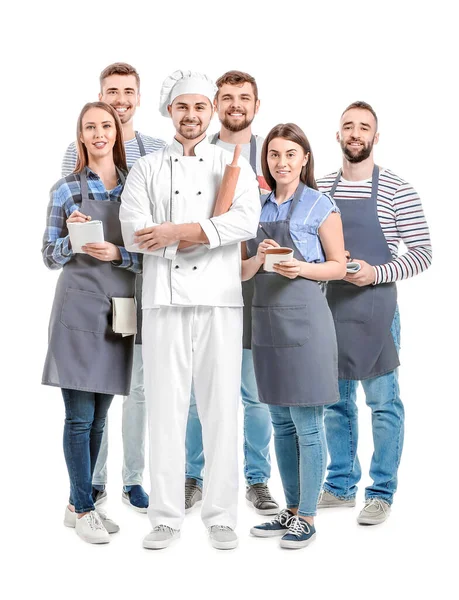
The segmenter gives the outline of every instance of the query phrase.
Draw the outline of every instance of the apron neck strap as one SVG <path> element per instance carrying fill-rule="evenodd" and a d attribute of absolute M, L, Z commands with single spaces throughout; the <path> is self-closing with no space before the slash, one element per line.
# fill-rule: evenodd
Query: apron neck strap
<path fill-rule="evenodd" d="M 79 176 L 80 180 L 80 186 L 81 196 L 82 202 L 87 201 L 88 201 L 89 197 L 88 186 L 86 172 L 86 167 L 80 172 Z"/>
<path fill-rule="evenodd" d="M 252 133 L 250 141 L 250 164 L 255 174 L 256 177 L 257 175 L 257 152 L 256 139 L 254 135 Z"/>
<path fill-rule="evenodd" d="M 250 157 L 249 161 L 252 169 L 257 177 L 257 153 L 256 138 L 252 133 L 250 141 Z M 219 132 L 210 137 L 210 143 L 216 145 L 219 138 Z"/>
<path fill-rule="evenodd" d="M 372 184 L 371 199 L 375 202 L 377 201 L 377 197 L 379 182 L 379 167 L 375 164 L 373 169 L 372 176 Z M 342 168 L 338 172 L 331 189 L 329 193 L 332 198 L 342 177 Z"/>
<path fill-rule="evenodd" d="M 117 167 L 116 166 L 116 171 L 121 182 L 121 185 L 124 186 L 125 184 L 126 179 L 124 173 Z"/>
<path fill-rule="evenodd" d="M 146 156 L 146 153 L 144 145 L 140 135 L 136 130 L 135 132 L 135 136 L 139 149 L 140 155 L 142 156 Z"/>
<path fill-rule="evenodd" d="M 87 178 L 86 173 L 86 168 L 79 174 L 80 182 L 80 189 L 81 193 L 82 201 L 89 201 L 89 194 Z M 124 187 L 126 179 L 124 173 L 116 166 L 116 171 L 118 176 L 121 181 L 121 183 Z"/>
<path fill-rule="evenodd" d="M 304 183 L 300 182 L 294 194 L 293 199 L 289 208 L 289 209 L 286 220 L 290 221 L 292 215 L 302 196 L 305 187 Z"/>
<path fill-rule="evenodd" d="M 379 167 L 376 165 L 374 165 L 372 176 L 372 185 L 371 198 L 374 204 L 378 203 L 377 202 L 377 198 L 379 183 Z"/>

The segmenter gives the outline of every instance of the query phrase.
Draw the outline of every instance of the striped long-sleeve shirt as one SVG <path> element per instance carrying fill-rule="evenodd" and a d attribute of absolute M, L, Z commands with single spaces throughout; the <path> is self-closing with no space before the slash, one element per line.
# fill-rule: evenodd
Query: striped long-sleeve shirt
<path fill-rule="evenodd" d="M 43 238 L 42 254 L 45 265 L 52 270 L 61 268 L 73 258 L 74 254 L 69 245 L 69 236 L 66 222 L 69 216 L 76 210 L 81 210 L 81 193 L 79 177 L 72 174 L 58 181 L 52 188 L 50 192 L 50 200 L 47 211 L 47 224 Z M 86 167 L 86 173 L 88 184 L 88 194 L 90 200 L 109 201 L 119 201 L 123 187 L 121 181 L 112 191 L 107 191 L 102 181 L 97 174 Z M 142 272 L 142 254 L 128 252 L 123 246 L 118 246 L 121 256 L 121 262 L 111 262 L 114 266 L 138 273 Z"/>
<path fill-rule="evenodd" d="M 61 170 L 62 172 L 62 178 L 74 172 L 77 160 L 77 151 L 75 142 L 72 142 L 68 147 L 63 158 Z M 124 142 L 126 155 L 126 160 L 129 170 L 141 155 L 139 147 L 136 137 L 132 139 Z M 139 133 L 141 139 L 144 145 L 146 154 L 149 154 L 154 152 L 166 146 L 166 144 L 163 140 L 155 138 Z"/>
<path fill-rule="evenodd" d="M 430 266 L 432 259 L 432 250 L 428 226 L 424 214 L 420 198 L 411 185 L 387 169 L 381 169 L 379 177 L 379 183 L 377 199 L 377 211 L 382 230 L 388 244 L 393 260 L 389 263 L 374 266 L 376 274 L 375 284 L 393 282 L 408 278 L 420 273 Z M 338 203 L 340 199 L 371 199 L 371 179 L 362 181 L 346 181 L 342 177 L 333 196 Z M 317 181 L 319 189 L 323 192 L 330 192 L 337 174 L 335 172 Z M 399 247 L 402 240 L 408 251 L 398 257 Z"/>

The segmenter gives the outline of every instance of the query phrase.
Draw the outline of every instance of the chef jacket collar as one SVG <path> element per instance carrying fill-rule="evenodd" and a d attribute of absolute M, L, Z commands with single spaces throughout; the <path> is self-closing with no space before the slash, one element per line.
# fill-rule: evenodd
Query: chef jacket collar
<path fill-rule="evenodd" d="M 194 148 L 194 152 L 196 156 L 203 157 L 208 156 L 211 149 L 211 146 L 206 136 L 201 141 L 196 144 Z M 171 154 L 182 156 L 184 155 L 184 151 L 183 146 L 175 137 L 170 147 Z"/>

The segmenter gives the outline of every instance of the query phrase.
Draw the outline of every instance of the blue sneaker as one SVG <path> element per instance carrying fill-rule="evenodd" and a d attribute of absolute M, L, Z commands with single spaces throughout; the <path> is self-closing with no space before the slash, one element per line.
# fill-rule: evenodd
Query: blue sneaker
<path fill-rule="evenodd" d="M 146 513 L 149 503 L 149 497 L 144 490 L 141 485 L 134 485 L 130 486 L 123 486 L 122 500 L 124 503 L 130 506 L 135 510 L 142 513 Z"/>
<path fill-rule="evenodd" d="M 271 521 L 257 525 L 251 528 L 250 533 L 257 537 L 271 537 L 283 535 L 288 531 L 290 522 L 294 517 L 293 513 L 288 509 L 284 509 L 277 514 L 275 518 Z"/>
<path fill-rule="evenodd" d="M 289 525 L 288 532 L 280 539 L 280 545 L 282 548 L 295 549 L 303 548 L 313 541 L 315 540 L 316 532 L 314 525 L 309 524 L 305 520 L 296 516 L 289 521 Z"/>

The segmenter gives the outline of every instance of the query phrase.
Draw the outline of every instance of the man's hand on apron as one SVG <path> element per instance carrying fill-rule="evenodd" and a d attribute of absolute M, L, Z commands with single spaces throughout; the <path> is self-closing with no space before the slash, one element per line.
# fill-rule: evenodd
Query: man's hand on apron
<path fill-rule="evenodd" d="M 294 258 L 292 260 L 286 261 L 279 263 L 273 264 L 273 271 L 279 274 L 290 279 L 295 279 L 300 273 L 301 261 Z"/>
<path fill-rule="evenodd" d="M 119 248 L 115 245 L 109 242 L 100 242 L 98 243 L 88 243 L 81 248 L 85 253 L 99 260 L 108 262 L 111 261 L 121 261 L 121 254 Z"/>
<path fill-rule="evenodd" d="M 142 249 L 152 251 L 166 247 L 178 241 L 179 241 L 178 232 L 178 227 L 176 224 L 169 222 L 165 222 L 160 225 L 156 225 L 139 230 L 135 232 L 134 241 L 139 244 L 139 248 Z"/>
<path fill-rule="evenodd" d="M 355 285 L 361 287 L 373 284 L 375 281 L 376 276 L 375 272 L 374 267 L 363 260 L 359 259 L 352 258 L 352 261 L 361 264 L 361 269 L 356 273 L 349 273 L 344 277 L 344 281 L 346 281 Z"/>

